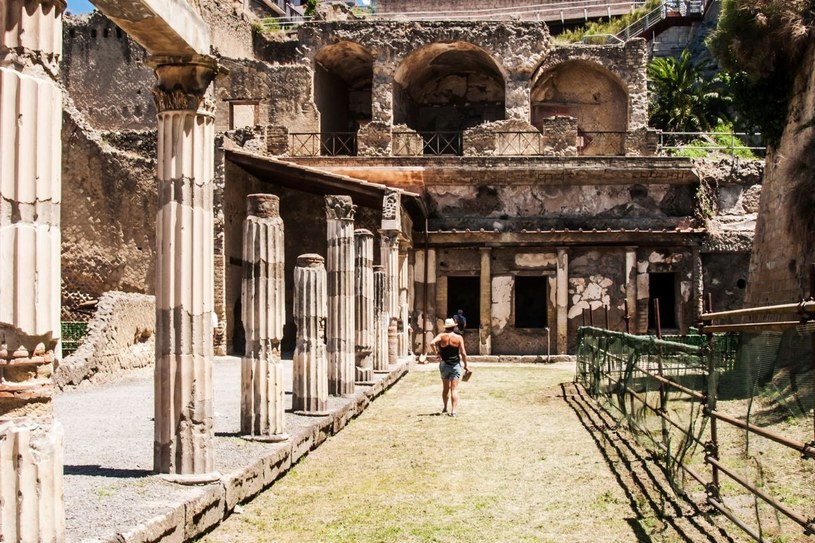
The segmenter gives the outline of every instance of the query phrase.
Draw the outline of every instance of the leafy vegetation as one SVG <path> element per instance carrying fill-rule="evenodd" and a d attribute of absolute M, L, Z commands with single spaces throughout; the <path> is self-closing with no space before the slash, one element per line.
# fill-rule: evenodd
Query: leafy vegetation
<path fill-rule="evenodd" d="M 315 15 L 317 6 L 317 0 L 306 0 L 306 7 L 303 14 L 307 17 L 312 17 Z"/>
<path fill-rule="evenodd" d="M 611 20 L 591 22 L 581 27 L 563 32 L 555 37 L 556 40 L 566 42 L 573 43 L 581 41 L 584 37 L 604 35 L 613 35 L 618 33 L 638 20 L 661 4 L 663 0 L 648 0 L 642 7 L 635 10 L 629 14 L 617 17 L 612 17 Z"/>
<path fill-rule="evenodd" d="M 647 69 L 650 101 L 649 105 L 650 123 L 653 127 L 672 132 L 687 132 L 710 131 L 727 119 L 728 107 L 731 101 L 727 85 L 717 77 L 705 78 L 698 67 L 692 63 L 689 50 L 684 50 L 678 59 L 673 57 L 659 58 L 652 60 Z"/>
<path fill-rule="evenodd" d="M 791 83 L 815 22 L 815 0 L 723 0 L 722 9 L 717 29 L 708 41 L 708 45 L 728 75 L 736 109 L 748 128 L 760 131 L 769 143 L 774 144 L 779 140 L 784 126 L 791 88 Z"/>

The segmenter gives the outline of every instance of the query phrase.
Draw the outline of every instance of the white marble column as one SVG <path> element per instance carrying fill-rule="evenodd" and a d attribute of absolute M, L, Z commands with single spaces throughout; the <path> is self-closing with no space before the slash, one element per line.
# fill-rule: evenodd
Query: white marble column
<path fill-rule="evenodd" d="M 568 250 L 564 248 L 558 248 L 557 255 L 556 284 L 556 338 L 557 352 L 563 354 L 568 352 L 568 285 L 569 263 Z"/>
<path fill-rule="evenodd" d="M 267 441 L 281 441 L 287 439 L 284 422 L 285 402 L 285 386 L 283 380 L 283 368 L 280 358 L 280 348 L 285 320 L 284 243 L 284 225 L 279 213 L 279 197 L 267 194 L 252 194 L 247 196 L 247 216 L 244 223 L 243 244 L 242 305 L 242 321 L 245 327 L 246 345 L 241 367 L 241 430 L 244 435 Z"/>
<path fill-rule="evenodd" d="M 356 367 L 355 380 L 360 383 L 371 382 L 373 378 L 374 319 L 373 235 L 368 229 L 357 229 L 354 234 L 355 248 L 355 335 Z"/>
<path fill-rule="evenodd" d="M 328 304 L 327 339 L 329 394 L 337 396 L 347 396 L 354 393 L 355 381 L 355 354 L 354 273 L 354 215 L 356 208 L 349 196 L 326 196 L 327 240 L 327 256 L 326 261 Z"/>
<path fill-rule="evenodd" d="M 181 59 L 152 57 L 158 82 L 154 90 L 158 114 L 158 207 L 156 233 L 157 245 L 155 411 L 154 469 L 179 481 L 213 480 L 219 476 L 214 471 L 213 448 L 213 395 L 212 368 L 213 348 L 211 318 L 213 307 L 213 252 L 214 105 L 210 85 L 218 69 L 215 60 L 208 58 Z"/>
<path fill-rule="evenodd" d="M 378 265 L 373 267 L 374 301 L 374 335 L 373 368 L 375 372 L 387 372 L 389 364 L 388 351 L 388 329 L 390 322 L 390 317 L 385 309 L 386 301 L 386 276 L 382 266 Z"/>
<path fill-rule="evenodd" d="M 327 414 L 328 400 L 328 372 L 325 340 L 327 308 L 326 275 L 323 256 L 315 254 L 305 254 L 298 257 L 294 273 L 294 294 L 293 315 L 297 330 L 296 345 L 293 360 L 293 395 L 292 402 L 294 413 L 310 415 L 320 415 Z"/>
<path fill-rule="evenodd" d="M 63 459 L 63 429 L 53 415 L 52 371 L 60 355 L 60 219 L 62 94 L 57 80 L 62 49 L 62 14 L 67 4 L 62 0 L 6 0 L 0 3 L 0 542 L 64 541 Z"/>

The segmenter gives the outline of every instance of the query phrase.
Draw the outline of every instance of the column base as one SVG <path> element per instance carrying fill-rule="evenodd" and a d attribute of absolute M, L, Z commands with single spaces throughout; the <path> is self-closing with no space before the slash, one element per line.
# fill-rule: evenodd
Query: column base
<path fill-rule="evenodd" d="M 284 433 L 283 434 L 261 435 L 242 435 L 241 438 L 245 440 L 250 441 L 269 443 L 277 443 L 286 441 L 290 439 L 290 435 Z"/>
<path fill-rule="evenodd" d="M 222 477 L 221 473 L 216 471 L 202 474 L 159 474 L 160 478 L 166 481 L 182 485 L 193 486 L 210 484 L 219 481 Z"/>
<path fill-rule="evenodd" d="M 355 381 L 355 385 L 360 386 L 372 386 L 376 384 L 376 381 L 368 380 L 364 380 L 366 381 Z"/>
<path fill-rule="evenodd" d="M 296 415 L 314 417 L 322 417 L 331 415 L 331 411 L 307 411 L 297 410 L 292 413 Z"/>

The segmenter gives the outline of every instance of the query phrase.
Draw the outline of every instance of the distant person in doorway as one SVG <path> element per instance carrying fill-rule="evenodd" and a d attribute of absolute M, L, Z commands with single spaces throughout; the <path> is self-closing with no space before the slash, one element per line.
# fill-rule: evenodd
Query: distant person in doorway
<path fill-rule="evenodd" d="M 458 402 L 458 386 L 464 371 L 468 370 L 467 356 L 462 336 L 453 332 L 457 325 L 454 319 L 448 317 L 444 324 L 445 331 L 437 335 L 430 343 L 434 353 L 440 357 L 439 369 L 443 385 L 442 397 L 443 401 L 443 412 L 452 417 L 456 417 Z M 448 413 L 448 401 L 451 407 Z"/>
<path fill-rule="evenodd" d="M 454 332 L 458 334 L 463 336 L 464 331 L 467 326 L 467 322 L 463 309 L 458 309 L 456 314 L 452 316 L 455 323 L 455 327 Z"/>

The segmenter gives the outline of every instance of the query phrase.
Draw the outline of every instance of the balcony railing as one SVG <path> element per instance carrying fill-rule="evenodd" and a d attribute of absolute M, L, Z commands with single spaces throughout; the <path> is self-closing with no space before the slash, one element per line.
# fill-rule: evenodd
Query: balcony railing
<path fill-rule="evenodd" d="M 462 132 L 422 132 L 421 134 L 424 140 L 424 155 L 431 155 L 435 156 L 442 155 L 449 155 L 462 156 Z"/>
<path fill-rule="evenodd" d="M 504 156 L 519 156 L 542 155 L 543 153 L 541 138 L 541 132 L 537 131 L 507 131 L 505 132 L 496 132 L 497 138 L 497 154 Z"/>
<path fill-rule="evenodd" d="M 357 152 L 357 136 L 356 132 L 324 132 L 320 133 L 290 133 L 290 151 L 293 156 L 356 156 Z"/>

